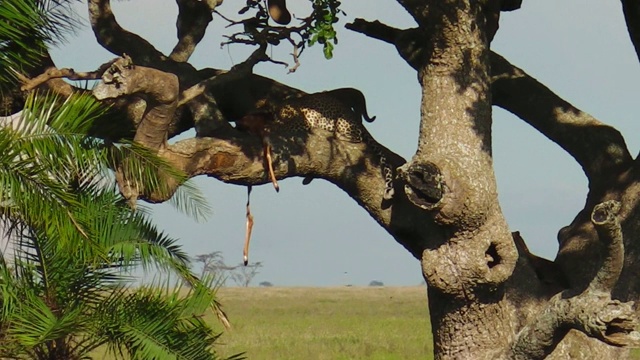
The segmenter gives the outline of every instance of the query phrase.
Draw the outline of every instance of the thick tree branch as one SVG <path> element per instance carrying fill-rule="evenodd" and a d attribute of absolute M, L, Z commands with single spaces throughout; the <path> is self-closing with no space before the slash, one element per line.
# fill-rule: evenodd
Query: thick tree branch
<path fill-rule="evenodd" d="M 146 40 L 137 35 L 123 29 L 116 20 L 110 5 L 110 0 L 88 0 L 89 17 L 91 25 L 97 41 L 101 45 L 106 49 L 116 55 L 120 56 L 126 53 L 138 62 L 142 59 L 146 59 L 145 63 L 158 61 L 165 56 Z"/>
<path fill-rule="evenodd" d="M 413 68 L 417 70 L 427 61 L 430 56 L 432 50 L 430 46 L 424 45 L 429 43 L 428 32 L 421 28 L 400 29 L 389 26 L 376 20 L 372 22 L 363 19 L 357 18 L 353 22 L 345 25 L 346 28 L 363 34 L 370 37 L 387 42 L 395 46 L 401 57 Z"/>
<path fill-rule="evenodd" d="M 418 259 L 422 254 L 423 245 L 417 239 L 425 238 L 431 228 L 423 219 L 424 214 L 411 205 L 407 199 L 402 197 L 402 191 L 395 191 L 398 196 L 391 207 L 383 206 L 382 190 L 385 186 L 385 180 L 381 173 L 380 164 L 371 160 L 377 156 L 365 143 L 354 143 L 337 139 L 326 133 L 311 133 L 305 138 L 292 139 L 271 133 L 270 142 L 273 150 L 274 168 L 275 176 L 279 179 L 296 176 L 322 178 L 335 184 L 346 192 L 368 211 L 373 218 L 377 221 Z M 200 175 L 207 175 L 228 183 L 240 185 L 257 185 L 270 183 L 263 155 L 263 143 L 255 136 L 240 133 L 232 129 L 217 133 L 215 137 L 182 140 L 161 150 L 158 154 L 190 177 Z M 404 161 L 401 157 L 386 149 L 381 149 L 393 167 L 401 165 Z M 144 194 L 143 196 L 153 202 L 163 201 L 169 198 L 172 194 Z"/>
<path fill-rule="evenodd" d="M 230 127 L 219 128 L 209 134 L 211 137 L 184 140 L 170 146 L 165 143 L 172 113 L 175 109 L 179 92 L 175 76 L 154 69 L 132 65 L 122 58 L 103 77 L 103 82 L 93 92 L 100 99 L 137 95 L 144 98 L 149 105 L 136 131 L 135 142 L 152 150 L 190 177 L 205 174 L 229 183 L 244 185 L 255 185 L 269 182 L 263 151 L 263 141 L 252 135 L 240 132 Z M 384 153 L 385 164 L 394 169 L 406 162 L 401 157 L 380 145 L 374 145 L 368 142 L 354 142 L 337 137 L 331 132 L 320 129 L 291 136 L 288 127 L 284 124 L 269 132 L 275 176 L 281 178 L 296 176 L 322 178 L 338 185 L 357 201 L 404 246 L 416 257 L 421 257 L 424 245 L 420 239 L 424 239 L 429 229 L 422 221 L 424 213 L 415 207 L 399 192 L 392 205 L 385 205 L 383 194 L 386 184 L 379 158 Z M 231 98 L 217 98 L 223 103 L 230 99 L 237 101 L 243 96 L 222 90 L 246 91 L 245 85 L 255 87 L 264 85 L 255 98 L 245 96 L 244 103 L 235 103 L 234 108 L 226 108 L 224 112 L 248 111 L 256 101 L 261 102 L 271 97 L 280 99 L 270 105 L 275 106 L 291 93 L 286 87 L 279 89 L 273 81 L 253 75 L 247 77 L 243 75 L 233 76 L 234 71 L 214 78 L 211 88 L 222 92 Z M 116 174 L 121 192 L 131 200 L 140 197 L 152 202 L 159 202 L 169 199 L 179 184 L 177 179 L 166 178 L 168 185 L 160 189 L 139 189 L 135 179 L 127 179 L 123 170 L 119 168 Z"/>
<path fill-rule="evenodd" d="M 213 0 L 208 2 L 195 0 L 176 0 L 178 6 L 179 12 L 176 25 L 177 31 L 178 42 L 169 56 L 172 60 L 180 62 L 186 62 L 193 53 L 197 45 L 203 38 L 208 25 L 213 20 L 212 13 L 218 5 L 222 4 L 222 0 Z"/>
<path fill-rule="evenodd" d="M 616 300 L 612 300 L 609 294 L 600 292 L 586 292 L 576 296 L 564 292 L 553 297 L 541 312 L 533 319 L 532 323 L 524 327 L 518 334 L 512 348 L 502 358 L 527 360 L 544 359 L 550 354 L 571 329 L 580 331 L 591 337 L 596 338 L 610 345 L 619 346 L 638 346 L 639 334 L 635 331 L 636 321 L 632 303 L 623 303 Z"/>
<path fill-rule="evenodd" d="M 622 5 L 623 11 L 631 41 L 634 47 L 639 60 L 640 60 L 640 2 L 633 0 L 622 0 Z"/>
<path fill-rule="evenodd" d="M 377 20 L 371 22 L 357 17 L 352 23 L 346 23 L 345 28 L 358 32 L 370 37 L 387 42 L 394 45 L 398 37 L 404 30 L 389 26 Z"/>
<path fill-rule="evenodd" d="M 564 149 L 580 164 L 590 181 L 608 181 L 608 176 L 617 174 L 628 167 L 632 160 L 624 140 L 620 132 L 576 108 L 558 96 L 545 86 L 534 79 L 499 55 L 492 52 L 491 57 L 493 87 L 492 85 L 494 103 L 518 116 Z"/>

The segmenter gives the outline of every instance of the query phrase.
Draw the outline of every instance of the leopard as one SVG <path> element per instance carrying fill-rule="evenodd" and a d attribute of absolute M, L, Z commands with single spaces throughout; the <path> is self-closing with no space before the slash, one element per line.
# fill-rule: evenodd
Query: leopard
<path fill-rule="evenodd" d="M 271 154 L 272 148 L 271 136 L 281 136 L 299 138 L 303 135 L 319 130 L 328 132 L 337 139 L 355 143 L 365 143 L 373 152 L 378 159 L 385 182 L 385 188 L 383 192 L 383 200 L 389 202 L 393 197 L 395 172 L 386 157 L 382 147 L 364 127 L 362 119 L 371 122 L 375 117 L 369 119 L 364 102 L 364 97 L 357 89 L 340 89 L 336 91 L 328 91 L 292 97 L 270 108 L 262 107 L 260 112 L 245 115 L 236 121 L 236 129 L 258 136 L 262 140 L 265 162 L 269 177 L 276 191 L 280 190 L 274 173 Z M 249 205 L 249 198 L 252 186 L 248 186 L 247 219 L 245 241 L 243 252 L 243 261 L 246 266 L 248 262 L 249 246 L 253 224 L 253 219 Z M 342 101 L 341 98 L 356 99 L 355 106 L 353 101 Z M 303 180 L 303 184 L 308 184 L 312 178 L 308 177 Z"/>
<path fill-rule="evenodd" d="M 357 109 L 354 109 L 352 104 L 344 103 L 330 91 L 314 93 L 289 99 L 272 110 L 273 118 L 269 125 L 269 134 L 277 133 L 282 134 L 294 132 L 307 132 L 321 130 L 331 133 L 337 139 L 354 143 L 364 143 L 370 148 L 378 159 L 385 182 L 385 188 L 383 194 L 383 200 L 389 200 L 393 198 L 394 192 L 393 182 L 395 177 L 395 171 L 390 164 L 385 155 L 382 147 L 365 128 L 362 121 L 363 113 Z M 307 177 L 303 183 L 307 184 L 311 180 Z"/>

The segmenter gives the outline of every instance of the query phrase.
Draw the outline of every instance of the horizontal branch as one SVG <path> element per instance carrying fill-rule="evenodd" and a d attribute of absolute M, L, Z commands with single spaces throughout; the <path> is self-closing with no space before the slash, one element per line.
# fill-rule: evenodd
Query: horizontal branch
<path fill-rule="evenodd" d="M 333 183 L 343 190 L 368 211 L 370 215 L 416 258 L 422 257 L 423 245 L 417 239 L 425 238 L 431 228 L 424 224 L 424 213 L 420 211 L 408 201 L 401 191 L 397 191 L 392 206 L 386 206 L 382 191 L 386 185 L 379 163 L 373 160 L 377 155 L 370 147 L 363 143 L 354 143 L 333 138 L 326 133 L 310 133 L 308 137 L 292 140 L 272 134 L 269 138 L 273 153 L 273 168 L 276 178 L 281 179 L 292 177 L 321 178 Z M 230 129 L 216 133 L 216 137 L 185 139 L 163 149 L 157 154 L 191 177 L 201 175 L 207 175 L 227 183 L 245 186 L 268 184 L 270 181 L 263 151 L 263 142 L 257 137 Z M 375 151 L 382 151 L 393 168 L 401 165 L 406 161 L 396 154 L 383 147 Z M 164 194 L 145 194 L 144 196 L 153 202 L 165 201 L 171 194 Z"/>

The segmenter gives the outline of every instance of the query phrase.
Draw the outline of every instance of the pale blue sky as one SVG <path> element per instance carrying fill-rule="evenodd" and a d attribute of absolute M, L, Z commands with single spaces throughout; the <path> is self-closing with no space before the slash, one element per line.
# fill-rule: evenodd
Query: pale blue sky
<path fill-rule="evenodd" d="M 347 284 L 364 285 L 375 279 L 390 285 L 414 285 L 421 281 L 419 264 L 340 189 L 319 179 L 303 187 L 299 177 L 282 181 L 279 195 L 268 185 L 254 188 L 252 206 L 255 222 L 250 261 L 263 261 L 264 267 L 254 282 L 267 281 L 283 286 L 303 285 L 322 286 Z M 636 57 L 627 35 L 619 2 L 537 0 L 524 2 L 523 9 L 502 15 L 501 28 L 492 46 L 495 50 L 581 109 L 618 128 L 625 135 L 632 154 L 638 153 L 640 124 L 633 119 L 637 94 L 634 86 L 640 74 Z M 339 44 L 331 61 L 324 60 L 319 47 L 307 49 L 298 72 L 287 75 L 283 68 L 272 64 L 260 64 L 256 71 L 284 83 L 312 92 L 342 87 L 357 87 L 366 94 L 370 113 L 377 116 L 376 122 L 366 125 L 376 139 L 408 159 L 416 151 L 420 92 L 414 71 L 401 60 L 393 47 L 343 29 L 344 21 L 358 16 L 400 27 L 412 27 L 412 20 L 396 2 L 391 0 L 342 1 L 347 16 L 338 25 Z M 557 249 L 556 235 L 559 228 L 568 224 L 582 207 L 586 193 L 586 182 L 578 165 L 557 146 L 518 119 L 494 107 L 494 155 L 501 205 L 512 230 L 520 230 L 532 251 L 552 259 Z M 207 196 L 214 211 L 208 222 L 197 223 L 177 213 L 167 205 L 153 206 L 154 218 L 171 236 L 180 237 L 186 251 L 192 255 L 221 250 L 229 264 L 239 263 L 242 258 L 246 189 L 199 177 L 196 182 Z M 112 3 L 117 18 L 124 27 L 141 35 L 165 52 L 170 51 L 175 42 L 176 2 L 168 0 L 137 0 Z M 58 66 L 90 71 L 112 57 L 96 43 L 86 25 L 69 43 L 52 53 Z M 227 68 L 243 59 L 250 50 L 240 45 L 220 49 L 223 20 L 217 17 L 190 62 L 197 67 Z M 306 0 L 288 0 L 294 14 L 305 15 Z M 290 61 L 288 48 L 272 50 L 279 60 Z M 219 11 L 232 17 L 232 1 L 227 0 Z M 85 17 L 86 8 L 78 11 Z"/>

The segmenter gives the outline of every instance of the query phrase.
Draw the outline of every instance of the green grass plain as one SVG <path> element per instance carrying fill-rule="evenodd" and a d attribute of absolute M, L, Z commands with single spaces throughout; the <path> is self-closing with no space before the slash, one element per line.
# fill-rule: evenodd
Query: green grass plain
<path fill-rule="evenodd" d="M 431 332 L 428 316 L 425 287 L 357 287 L 301 288 L 272 287 L 268 288 L 220 288 L 218 297 L 232 323 L 232 329 L 224 331 L 218 348 L 221 354 L 227 356 L 244 351 L 249 360 L 303 359 L 307 360 L 362 359 L 382 360 L 401 359 L 431 359 L 433 352 Z M 218 322 L 210 313 L 207 318 L 213 323 Z"/>
<path fill-rule="evenodd" d="M 426 299 L 426 286 L 412 287 L 341 287 L 319 288 L 302 287 L 236 288 L 229 287 L 219 289 L 218 297 L 232 323 L 231 329 L 225 331 L 212 313 L 206 315 L 206 320 L 223 333 L 216 348 L 222 356 L 229 356 L 243 351 L 249 360 L 378 360 L 433 359 L 433 346 Z M 104 355 L 104 350 L 98 350 L 93 354 L 95 359 L 111 359 Z M 640 349 L 632 349 L 630 359 L 640 359 Z"/>

